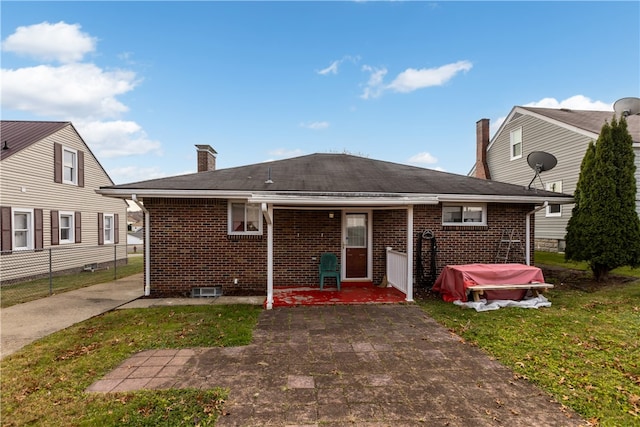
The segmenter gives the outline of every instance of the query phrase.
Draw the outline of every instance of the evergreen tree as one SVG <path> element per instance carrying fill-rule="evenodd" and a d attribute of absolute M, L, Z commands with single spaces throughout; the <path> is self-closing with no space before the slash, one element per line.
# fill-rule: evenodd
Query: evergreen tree
<path fill-rule="evenodd" d="M 604 123 L 596 144 L 590 143 L 581 165 L 581 171 L 574 196 L 575 204 L 567 228 L 565 257 L 569 260 L 587 261 L 597 281 L 605 280 L 611 270 L 618 267 L 628 265 L 634 267 L 640 265 L 640 219 L 636 210 L 635 201 L 637 188 L 635 178 L 635 157 L 632 146 L 633 142 L 628 130 L 624 117 L 617 121 L 615 115 L 610 123 Z"/>

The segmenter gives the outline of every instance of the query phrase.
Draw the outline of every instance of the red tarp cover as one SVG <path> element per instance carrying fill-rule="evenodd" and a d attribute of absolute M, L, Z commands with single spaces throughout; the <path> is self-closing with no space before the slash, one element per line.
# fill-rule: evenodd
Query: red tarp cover
<path fill-rule="evenodd" d="M 465 265 L 449 265 L 444 268 L 433 286 L 433 290 L 441 293 L 444 300 L 448 302 L 458 301 L 467 302 L 467 287 L 475 285 L 526 284 L 535 282 L 544 283 L 544 278 L 542 272 L 539 268 L 522 264 L 469 264 Z M 512 300 L 522 300 L 526 294 L 527 290 L 504 290 L 502 291 L 485 291 L 484 296 L 487 300 L 505 299 Z"/>

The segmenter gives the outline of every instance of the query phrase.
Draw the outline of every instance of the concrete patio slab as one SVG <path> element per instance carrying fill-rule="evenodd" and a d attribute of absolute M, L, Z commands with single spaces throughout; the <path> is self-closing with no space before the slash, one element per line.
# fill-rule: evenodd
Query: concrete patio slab
<path fill-rule="evenodd" d="M 417 426 L 575 426 L 588 425 L 580 417 L 528 382 L 519 378 L 511 371 L 436 323 L 415 305 L 359 305 L 283 308 L 261 312 L 252 345 L 232 348 L 195 348 L 172 353 L 160 351 L 144 352 L 125 361 L 115 370 L 89 387 L 86 392 L 114 392 L 139 388 L 155 389 L 189 387 L 223 387 L 231 390 L 222 415 L 218 420 L 216 426 Z M 136 372 L 149 374 L 148 378 L 139 378 Z"/>

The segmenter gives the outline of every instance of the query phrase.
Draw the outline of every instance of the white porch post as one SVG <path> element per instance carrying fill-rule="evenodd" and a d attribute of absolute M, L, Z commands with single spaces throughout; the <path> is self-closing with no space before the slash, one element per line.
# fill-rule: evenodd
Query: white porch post
<path fill-rule="evenodd" d="M 409 205 L 407 209 L 407 287 L 406 302 L 413 302 L 413 235 L 413 205 Z"/>
<path fill-rule="evenodd" d="M 267 294 L 266 309 L 271 310 L 273 307 L 273 205 L 268 203 L 267 208 L 267 235 L 268 239 L 267 248 L 268 251 L 267 256 Z M 264 203 L 263 205 L 263 211 L 264 209 Z"/>
<path fill-rule="evenodd" d="M 144 212 L 144 259 L 143 257 L 144 265 L 144 296 L 150 296 L 150 226 L 150 217 L 149 212 L 144 206 L 138 199 L 136 194 L 131 194 L 131 200 Z"/>

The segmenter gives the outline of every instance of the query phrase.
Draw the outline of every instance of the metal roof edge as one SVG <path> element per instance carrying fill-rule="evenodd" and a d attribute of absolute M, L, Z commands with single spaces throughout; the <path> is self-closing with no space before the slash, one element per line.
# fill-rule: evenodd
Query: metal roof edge
<path fill-rule="evenodd" d="M 584 136 L 596 139 L 599 137 L 599 133 L 593 132 L 570 124 L 564 121 L 552 118 L 544 114 L 530 110 L 533 108 L 538 108 L 536 107 L 525 107 L 518 107 L 521 112 L 525 112 L 529 115 L 548 122 L 554 124 L 567 130 L 575 132 Z M 577 111 L 586 111 L 584 110 L 574 110 Z M 557 110 L 562 110 L 560 109 L 554 109 Z M 614 114 L 612 111 L 612 115 Z"/>
<path fill-rule="evenodd" d="M 437 197 L 440 202 L 449 202 L 453 203 L 457 202 L 486 203 L 540 203 L 548 202 L 554 204 L 567 204 L 574 203 L 574 198 L 566 195 L 553 196 L 545 195 L 517 196 L 483 195 L 465 195 L 452 194 L 448 195 L 441 195 Z"/>
<path fill-rule="evenodd" d="M 151 189 L 134 189 L 106 188 L 95 189 L 96 193 L 109 197 L 129 199 L 134 195 L 139 199 L 147 197 L 148 198 L 212 198 L 245 199 L 251 196 L 252 192 L 212 190 L 167 190 L 159 189 L 155 190 Z"/>
<path fill-rule="evenodd" d="M 498 203 L 542 203 L 546 201 L 556 204 L 566 204 L 574 202 L 574 198 L 566 195 L 551 196 L 539 194 L 511 196 L 472 194 L 474 195 L 454 194 L 400 194 L 352 193 L 320 193 L 312 194 L 248 192 L 244 191 L 198 190 L 163 190 L 102 188 L 94 191 L 99 194 L 109 197 L 130 199 L 135 195 L 138 199 L 151 198 L 211 198 L 242 199 L 254 203 L 269 203 L 281 205 L 300 205 L 333 206 L 337 205 L 368 206 L 401 206 L 415 204 L 437 204 L 441 202 Z"/>

